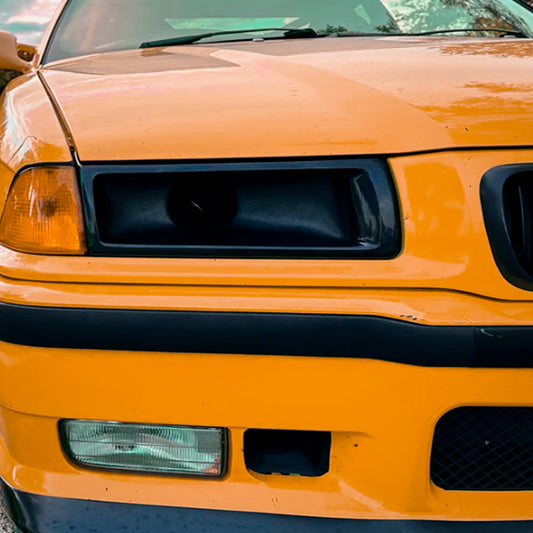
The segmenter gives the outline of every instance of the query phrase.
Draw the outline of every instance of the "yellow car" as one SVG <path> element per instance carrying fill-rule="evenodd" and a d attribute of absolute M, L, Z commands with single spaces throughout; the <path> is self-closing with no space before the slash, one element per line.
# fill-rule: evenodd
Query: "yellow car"
<path fill-rule="evenodd" d="M 517 0 L 65 0 L 60 5 L 39 47 L 21 44 L 12 33 L 0 32 L 0 65 L 8 81 L 0 101 L 0 473 L 4 507 L 22 533 L 158 532 L 523 533 L 533 531 L 533 10 Z"/>

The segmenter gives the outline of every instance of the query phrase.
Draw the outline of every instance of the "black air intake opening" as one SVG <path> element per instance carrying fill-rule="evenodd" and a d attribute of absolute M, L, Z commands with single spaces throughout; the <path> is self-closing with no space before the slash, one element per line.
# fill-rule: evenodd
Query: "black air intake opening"
<path fill-rule="evenodd" d="M 518 164 L 497 167 L 487 172 L 481 181 L 481 197 L 485 224 L 494 258 L 503 276 L 514 285 L 527 290 L 533 290 L 533 164 Z"/>
<path fill-rule="evenodd" d="M 82 183 L 88 214 L 87 219 L 90 253 L 94 255 L 152 255 L 186 257 L 340 258 L 345 257 L 389 259 L 396 256 L 401 250 L 401 227 L 395 189 L 386 164 L 378 160 L 323 160 L 309 161 L 135 165 L 86 166 L 82 170 Z"/>
<path fill-rule="evenodd" d="M 439 420 L 435 430 L 431 458 L 431 478 L 434 484 L 445 490 L 491 491 L 533 490 L 533 407 L 464 407 L 450 411 Z"/>
<path fill-rule="evenodd" d="M 314 431 L 272 430 L 248 429 L 244 435 L 244 455 L 246 466 L 249 470 L 260 474 L 269 475 L 279 474 L 284 475 L 296 475 L 308 477 L 320 477 L 329 471 L 331 440 L 331 433 Z"/>

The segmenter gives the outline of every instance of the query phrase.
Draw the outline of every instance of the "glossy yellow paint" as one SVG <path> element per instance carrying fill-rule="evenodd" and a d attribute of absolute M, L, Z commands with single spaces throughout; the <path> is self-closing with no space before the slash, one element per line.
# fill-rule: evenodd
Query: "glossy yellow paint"
<path fill-rule="evenodd" d="M 533 161 L 532 72 L 533 43 L 528 40 L 416 38 L 376 38 L 212 45 L 98 55 L 39 67 L 41 48 L 33 61 L 34 71 L 12 82 L 0 101 L 0 199 L 2 204 L 16 172 L 26 164 L 72 162 L 71 148 L 76 148 L 82 161 L 153 159 L 183 160 L 246 157 L 387 155 L 399 195 L 404 234 L 403 253 L 388 261 L 323 260 L 238 260 L 70 257 L 23 254 L 0 246 L 0 301 L 41 306 L 314 313 L 371 314 L 427 324 L 533 324 L 532 293 L 509 285 L 496 267 L 484 229 L 478 188 L 483 172 L 497 165 Z M 0 343 L 0 476 L 20 490 L 56 496 L 191 507 L 339 517 L 449 519 L 533 519 L 533 492 L 485 493 L 443 491 L 430 484 L 429 455 L 434 424 L 446 411 L 462 405 L 533 405 L 533 370 L 425 368 L 367 360 L 232 355 L 143 353 L 31 348 Z M 231 428 L 230 468 L 225 480 L 211 481 L 88 471 L 71 465 L 61 451 L 56 423 L 62 418 L 87 418 L 135 422 L 225 426 Z M 243 430 L 250 427 L 333 431 L 331 472 L 319 479 L 254 475 L 246 470 L 241 452 Z M 50 100 L 38 76 L 48 83 L 58 101 Z"/>
<path fill-rule="evenodd" d="M 2 164 L 12 171 L 17 171 L 21 166 L 44 162 L 68 162 L 73 160 L 53 106 L 36 74 L 32 73 L 13 80 L 0 99 L 0 160 Z"/>
<path fill-rule="evenodd" d="M 37 282 L 68 283 L 79 293 L 73 301 L 65 300 L 64 305 L 86 305 L 81 296 L 88 284 L 106 284 L 109 294 L 127 295 L 131 284 L 153 286 L 152 294 L 154 298 L 168 290 L 162 286 L 210 287 L 212 298 L 216 301 L 221 287 L 249 287 L 249 295 L 263 287 L 316 288 L 322 294 L 324 289 L 426 289 L 467 293 L 490 299 L 517 301 L 532 301 L 531 292 L 514 287 L 503 278 L 493 259 L 483 222 L 479 193 L 479 183 L 484 172 L 499 164 L 533 161 L 533 150 L 519 150 L 450 152 L 390 158 L 389 162 L 395 178 L 401 204 L 404 235 L 404 246 L 401 254 L 393 260 L 358 261 L 348 260 L 274 260 L 115 258 L 85 257 L 56 257 L 21 254 L 0 246 L 0 275 L 7 278 Z M 301 309 L 301 301 L 292 306 L 295 311 Z"/>
<path fill-rule="evenodd" d="M 40 70 L 38 53 L 33 64 L 52 88 L 71 129 L 82 160 L 179 159 L 249 157 L 386 154 L 460 147 L 533 146 L 533 125 L 530 113 L 533 84 L 531 77 L 533 42 L 526 40 L 377 37 L 371 38 L 288 41 L 202 45 L 96 55 L 52 63 Z M 58 125 L 46 99 L 46 121 L 32 120 L 37 132 L 47 132 L 31 140 L 51 152 L 39 161 L 64 160 L 65 138 L 57 135 Z M 34 83 L 36 96 L 22 105 L 35 108 L 42 104 L 43 88 Z M 15 109 L 18 117 L 27 116 L 23 106 Z M 276 109 L 284 109 L 283 124 L 279 120 Z"/>
<path fill-rule="evenodd" d="M 533 145 L 533 119 L 529 111 L 533 96 L 533 41 L 527 40 L 376 37 L 372 38 L 336 39 L 196 45 L 95 55 L 48 64 L 42 71 L 68 118 L 82 160 L 183 159 L 296 156 L 400 153 L 458 147 Z"/>
<path fill-rule="evenodd" d="M 533 370 L 424 368 L 367 360 L 232 355 L 143 353 L 29 348 L 0 343 L 0 401 L 3 423 L 0 442 L 0 473 L 15 488 L 41 494 L 101 500 L 333 517 L 449 519 L 533 519 L 531 493 L 441 491 L 429 481 L 429 457 L 433 428 L 446 411 L 462 405 L 506 405 L 533 406 Z M 495 267 L 483 227 L 479 199 L 479 181 L 484 171 L 498 164 L 532 160 L 531 150 L 428 154 L 390 159 L 400 197 L 405 235 L 404 251 L 391 261 L 256 261 L 137 258 L 53 257 L 22 254 L 3 248 L 0 252 L 0 292 L 3 301 L 20 304 L 86 307 L 372 314 L 428 324 L 479 324 L 524 325 L 533 323 L 531 294 L 509 286 Z M 224 426 L 231 428 L 230 467 L 227 477 L 217 482 L 88 471 L 71 465 L 61 451 L 56 423 L 62 418 L 86 418 L 136 422 Z M 247 471 L 240 452 L 243 432 L 248 427 L 333 431 L 333 443 L 330 473 L 318 479 L 256 475 Z"/>
<path fill-rule="evenodd" d="M 2 421 L 0 452 L 0 470 L 8 482 L 19 489 L 42 494 L 101 500 L 323 516 L 391 518 L 502 519 L 533 518 L 530 493 L 457 493 L 438 490 L 429 481 L 429 454 L 434 425 L 441 415 L 458 405 L 533 405 L 531 393 L 533 370 L 489 370 L 420 368 L 375 361 L 291 357 L 105 352 L 40 349 L 0 344 Z M 85 471 L 68 463 L 59 446 L 57 420 L 64 417 L 120 420 L 136 422 L 219 425 L 230 427 L 230 468 L 225 480 L 213 481 Z M 245 427 L 332 430 L 333 436 L 330 472 L 321 478 L 263 476 L 247 472 L 240 450 Z"/>

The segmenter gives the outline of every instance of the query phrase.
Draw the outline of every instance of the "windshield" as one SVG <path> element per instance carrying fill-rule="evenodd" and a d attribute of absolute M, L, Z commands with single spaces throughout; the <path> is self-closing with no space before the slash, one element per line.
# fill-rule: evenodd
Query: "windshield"
<path fill-rule="evenodd" d="M 473 34 L 472 29 L 493 28 L 518 31 L 528 37 L 533 37 L 533 11 L 522 3 L 514 0 L 115 0 L 70 0 L 60 19 L 47 50 L 46 62 L 89 54 L 137 48 L 144 42 L 212 32 L 272 28 L 301 29 L 312 28 L 320 35 L 348 32 L 388 34 L 408 33 L 452 29 L 471 29 L 466 35 Z M 259 38 L 267 39 L 284 37 L 279 31 L 266 30 L 262 32 L 221 35 L 197 41 L 202 43 Z M 476 36 L 494 36 L 498 34 L 475 32 Z"/>

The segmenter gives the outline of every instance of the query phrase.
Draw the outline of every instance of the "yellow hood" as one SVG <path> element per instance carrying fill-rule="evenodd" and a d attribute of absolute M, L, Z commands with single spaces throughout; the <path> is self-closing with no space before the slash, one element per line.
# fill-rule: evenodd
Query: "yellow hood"
<path fill-rule="evenodd" d="M 44 75 L 63 110 L 73 134 L 81 161 L 126 160 L 391 154 L 458 148 L 533 145 L 533 41 L 513 39 L 358 37 L 194 45 L 103 54 L 59 62 L 45 67 Z"/>

